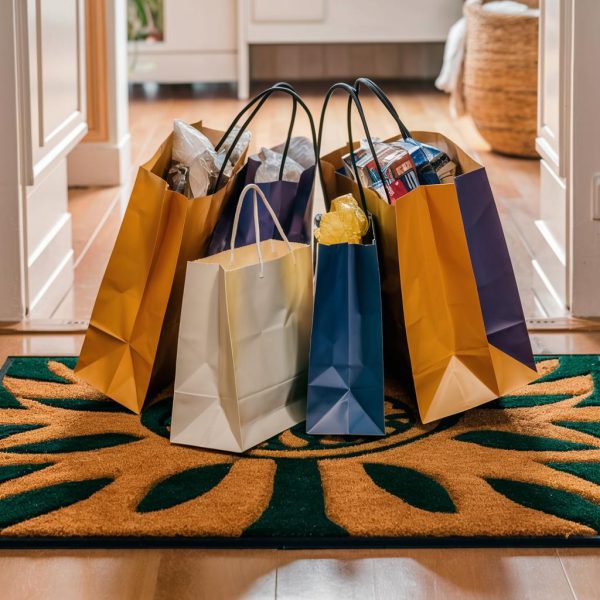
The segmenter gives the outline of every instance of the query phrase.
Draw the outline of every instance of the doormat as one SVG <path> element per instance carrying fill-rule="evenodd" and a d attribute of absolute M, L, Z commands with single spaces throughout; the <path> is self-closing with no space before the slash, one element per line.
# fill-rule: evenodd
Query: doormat
<path fill-rule="evenodd" d="M 81 382 L 72 372 L 77 358 L 11 357 L 0 372 L 0 545 L 4 547 L 123 547 L 186 546 L 231 548 L 447 546 L 597 544 L 600 522 L 600 355 L 537 356 L 540 379 L 516 393 L 461 415 L 423 426 L 419 421 L 415 404 L 392 383 L 386 389 L 386 438 L 309 437 L 303 423 L 240 455 L 172 445 L 168 441 L 171 399 L 165 392 L 138 417 Z"/>

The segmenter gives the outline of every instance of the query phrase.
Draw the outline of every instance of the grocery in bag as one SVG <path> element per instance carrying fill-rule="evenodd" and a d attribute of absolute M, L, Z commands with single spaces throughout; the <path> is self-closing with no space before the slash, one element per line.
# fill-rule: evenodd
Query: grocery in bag
<path fill-rule="evenodd" d="M 172 168 L 168 171 L 170 176 L 167 180 L 171 188 L 192 198 L 206 195 L 215 192 L 219 184 L 224 184 L 231 177 L 234 165 L 247 150 L 251 137 L 251 132 L 245 131 L 238 137 L 239 128 L 234 128 L 224 137 L 218 153 L 208 137 L 194 127 L 180 120 L 175 120 L 174 125 L 172 160 Z M 235 146 L 229 151 L 231 144 L 235 141 Z"/>
<path fill-rule="evenodd" d="M 175 370 L 175 353 L 186 265 L 188 261 L 204 256 L 214 227 L 236 183 L 236 177 L 245 159 L 245 150 L 238 147 L 238 159 L 235 164 L 222 161 L 220 172 L 228 171 L 229 175 L 207 195 L 189 197 L 189 165 L 173 162 L 173 147 L 175 134 L 171 134 L 148 162 L 140 166 L 114 247 L 101 283 L 75 371 L 79 377 L 109 397 L 132 410 L 139 413 L 148 395 L 172 383 Z M 224 138 L 224 132 L 205 128 L 200 122 L 190 126 L 212 146 Z M 175 189 L 169 188 L 168 178 Z"/>
<path fill-rule="evenodd" d="M 177 350 L 177 362 L 171 431 L 171 442 L 234 452 L 242 452 L 305 419 L 309 341 L 313 304 L 311 249 L 309 245 L 289 241 L 261 189 L 256 184 L 250 184 L 242 190 L 233 223 L 233 241 L 244 202 L 251 194 L 257 243 L 239 247 L 232 241 L 227 251 L 188 263 Z M 282 240 L 260 240 L 257 195 L 275 224 Z"/>
<path fill-rule="evenodd" d="M 520 388 L 537 377 L 524 316 L 506 243 L 485 168 L 442 134 L 431 132 L 408 132 L 386 95 L 370 80 L 362 78 L 356 81 L 357 89 L 362 83 L 376 94 L 399 126 L 401 135 L 384 141 L 391 143 L 408 138 L 423 146 L 430 146 L 443 153 L 456 165 L 455 176 L 450 182 L 436 185 L 420 185 L 392 203 L 386 187 L 384 197 L 372 189 L 365 189 L 366 205 L 374 220 L 380 257 L 386 367 L 389 373 L 413 384 L 422 420 L 428 422 L 468 409 Z M 358 192 L 357 183 L 345 174 L 343 158 L 350 150 L 347 145 L 323 157 L 321 163 L 328 196 Z M 376 170 L 380 179 L 386 180 L 372 148 Z"/>
<path fill-rule="evenodd" d="M 249 158 L 239 177 L 239 184 L 236 191 L 231 197 L 215 229 L 210 243 L 209 255 L 228 249 L 231 238 L 233 221 L 241 188 L 250 183 L 257 183 L 265 195 L 289 240 L 301 243 L 310 243 L 312 236 L 313 191 L 317 156 L 316 149 L 316 133 L 312 115 L 300 97 L 288 84 L 279 83 L 252 99 L 233 121 L 232 127 L 248 112 L 254 108 L 240 127 L 236 139 L 242 135 L 246 128 L 267 100 L 275 93 L 286 94 L 293 100 L 290 122 L 285 142 L 273 148 L 262 147 L 259 153 Z M 242 210 L 236 240 L 236 246 L 254 243 L 255 239 L 252 210 L 250 205 L 245 205 Z M 259 209 L 259 226 L 262 239 L 280 237 L 267 210 L 261 205 Z M 311 139 L 292 135 L 298 104 L 307 116 L 311 130 Z"/>

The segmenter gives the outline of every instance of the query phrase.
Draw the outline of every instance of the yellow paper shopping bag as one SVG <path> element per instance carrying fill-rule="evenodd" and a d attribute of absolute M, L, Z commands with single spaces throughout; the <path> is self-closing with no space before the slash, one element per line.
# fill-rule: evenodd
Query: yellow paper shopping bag
<path fill-rule="evenodd" d="M 245 159 L 245 152 L 234 167 L 234 174 L 227 184 L 211 195 L 190 199 L 169 189 L 164 178 L 171 162 L 172 134 L 160 147 L 150 161 L 140 167 L 115 245 L 102 280 L 76 369 L 77 375 L 112 399 L 139 413 L 149 392 L 157 390 L 173 381 L 175 364 L 175 353 L 186 263 L 204 255 L 210 236 L 235 183 L 236 175 Z M 193 126 L 201 131 L 215 144 L 222 138 L 223 132 L 204 128 L 199 122 Z"/>
<path fill-rule="evenodd" d="M 534 370 L 492 345 L 487 335 L 455 186 L 451 184 L 431 186 L 421 186 L 395 204 L 400 278 L 403 293 L 402 298 L 415 389 L 423 422 L 429 422 L 482 404 L 527 383 L 537 376 Z"/>

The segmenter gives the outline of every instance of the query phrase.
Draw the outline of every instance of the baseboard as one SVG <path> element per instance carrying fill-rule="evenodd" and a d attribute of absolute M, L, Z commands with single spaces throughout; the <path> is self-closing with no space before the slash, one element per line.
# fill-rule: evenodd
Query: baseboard
<path fill-rule="evenodd" d="M 532 318 L 526 320 L 527 326 L 529 332 L 551 333 L 564 332 L 596 332 L 600 331 L 600 319 L 584 318 L 566 316 L 564 317 Z"/>
<path fill-rule="evenodd" d="M 107 142 L 84 142 L 78 145 L 69 155 L 67 159 L 68 169 L 68 185 L 81 187 L 110 186 L 124 185 L 129 181 L 131 158 L 131 144 L 130 135 L 126 134 L 118 144 Z"/>
<path fill-rule="evenodd" d="M 46 319 L 28 318 L 22 321 L 13 323 L 9 322 L 4 323 L 0 323 L 0 335 L 20 335 L 43 334 L 68 334 L 85 333 L 88 327 L 89 321 L 85 319 L 50 318 Z"/>

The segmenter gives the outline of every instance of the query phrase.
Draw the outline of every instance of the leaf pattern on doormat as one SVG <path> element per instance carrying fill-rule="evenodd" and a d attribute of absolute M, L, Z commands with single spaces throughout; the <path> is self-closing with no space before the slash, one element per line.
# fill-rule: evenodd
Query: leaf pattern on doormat
<path fill-rule="evenodd" d="M 308 436 L 302 423 L 241 455 L 169 444 L 171 401 L 168 391 L 157 396 L 140 416 L 132 414 L 88 386 L 73 373 L 76 358 L 9 358 L 0 389 L 0 534 L 3 538 L 54 537 L 259 537 L 263 538 L 376 536 L 391 537 L 464 536 L 547 536 L 596 535 L 600 529 L 600 361 L 598 355 L 538 357 L 540 379 L 510 396 L 433 424 L 421 425 L 415 405 L 395 383 L 386 386 L 386 438 Z"/>

